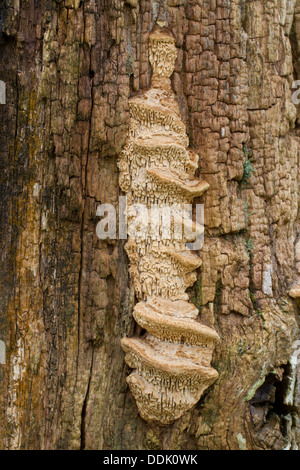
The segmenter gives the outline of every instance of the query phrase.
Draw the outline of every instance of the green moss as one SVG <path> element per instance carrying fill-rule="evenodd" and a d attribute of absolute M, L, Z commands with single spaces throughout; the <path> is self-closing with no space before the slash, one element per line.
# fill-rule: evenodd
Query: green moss
<path fill-rule="evenodd" d="M 256 211 L 250 212 L 249 211 L 249 203 L 248 199 L 245 201 L 243 201 L 244 208 L 245 224 L 245 231 L 248 231 L 249 227 L 249 220 L 250 216 L 254 214 L 255 212 Z"/>
<path fill-rule="evenodd" d="M 254 297 L 254 295 L 249 289 L 249 293 L 251 301 L 253 305 L 253 307 L 255 311 L 260 317 L 263 321 L 263 326 L 265 329 L 265 319 L 263 314 L 259 309 L 257 306 L 257 303 Z"/>
<path fill-rule="evenodd" d="M 247 187 L 247 183 L 253 172 L 255 172 L 255 170 L 251 163 L 252 162 L 248 159 L 246 159 L 243 165 L 244 169 L 244 171 L 242 179 L 242 184 Z"/>
<path fill-rule="evenodd" d="M 244 163 L 244 171 L 242 180 L 242 184 L 247 187 L 248 187 L 247 185 L 248 181 L 252 174 L 255 170 L 252 165 L 250 161 L 250 160 L 247 159 Z"/>
<path fill-rule="evenodd" d="M 247 251 L 247 253 L 249 257 L 249 259 L 252 259 L 253 255 L 253 252 L 254 246 L 252 238 L 250 237 L 245 243 Z"/>
<path fill-rule="evenodd" d="M 244 164 L 243 163 L 244 170 L 242 180 L 242 185 L 246 186 L 247 187 L 248 180 L 249 180 L 253 172 L 255 172 L 255 170 L 251 162 L 252 152 L 251 148 L 250 150 L 246 145 L 243 145 L 243 152 L 245 159 L 246 157 Z"/>
<path fill-rule="evenodd" d="M 258 309 L 256 309 L 256 311 L 260 317 L 260 319 L 261 317 L 265 325 L 265 319 L 262 312 Z"/>
<path fill-rule="evenodd" d="M 252 303 L 254 304 L 255 302 L 254 294 L 250 291 L 249 292 L 250 298 Z"/>

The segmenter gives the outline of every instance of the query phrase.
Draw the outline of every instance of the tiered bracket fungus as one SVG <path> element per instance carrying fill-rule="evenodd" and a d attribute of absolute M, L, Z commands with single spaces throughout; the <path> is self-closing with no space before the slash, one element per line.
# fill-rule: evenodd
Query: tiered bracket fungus
<path fill-rule="evenodd" d="M 296 268 L 298 276 L 298 278 L 296 282 L 292 287 L 289 293 L 290 296 L 300 301 L 300 239 L 296 245 L 296 251 L 295 256 L 296 264 Z"/>
<path fill-rule="evenodd" d="M 150 35 L 149 50 L 153 74 L 151 88 L 146 92 L 129 100 L 129 107 L 131 116 L 129 133 L 126 145 L 119 159 L 120 187 L 126 193 L 128 208 L 128 228 L 129 238 L 126 247 L 130 262 L 130 271 L 139 303 L 134 307 L 134 319 L 147 332 L 141 336 L 133 338 L 123 338 L 122 346 L 126 354 L 126 362 L 134 370 L 127 380 L 137 403 L 140 414 L 144 420 L 168 424 L 179 418 L 199 400 L 205 389 L 215 381 L 218 374 L 210 365 L 212 354 L 219 337 L 215 330 L 197 322 L 198 309 L 188 301 L 187 288 L 193 285 L 196 279 L 195 271 L 201 264 L 200 259 L 194 252 L 187 249 L 187 243 L 192 240 L 186 235 L 179 237 L 177 229 L 185 219 L 187 204 L 208 189 L 208 183 L 192 178 L 197 168 L 198 156 L 187 147 L 189 142 L 176 99 L 171 87 L 170 77 L 173 72 L 177 54 L 174 38 L 161 28 Z M 166 223 L 163 211 L 172 206 L 172 221 L 165 237 L 161 227 L 153 227 L 154 214 L 162 209 L 162 220 Z M 140 217 L 137 231 L 137 223 L 133 216 L 137 214 L 137 206 L 144 205 L 152 219 Z M 194 239 L 202 228 L 190 219 L 188 225 L 194 230 Z"/>

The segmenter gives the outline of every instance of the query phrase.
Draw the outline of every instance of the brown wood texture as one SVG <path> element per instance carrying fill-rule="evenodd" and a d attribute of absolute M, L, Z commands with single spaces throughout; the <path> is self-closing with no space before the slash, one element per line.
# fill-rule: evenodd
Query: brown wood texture
<path fill-rule="evenodd" d="M 287 295 L 297 276 L 295 249 L 300 230 L 299 111 L 292 101 L 292 82 L 299 77 L 300 1 L 192 0 L 85 0 L 1 0 L 0 5 L 0 79 L 6 82 L 6 104 L 1 106 L 0 182 L 1 284 L 0 340 L 6 343 L 6 364 L 0 365 L 0 449 L 271 449 L 296 448 L 300 444 L 299 425 L 300 388 L 296 368 L 291 366 L 292 344 L 298 337 L 299 302 Z M 138 332 L 132 314 L 135 300 L 123 241 L 100 241 L 96 235 L 96 208 L 103 202 L 117 205 L 119 194 L 117 159 L 125 143 L 129 124 L 128 98 L 150 87 L 151 70 L 148 58 L 148 37 L 157 20 L 165 23 L 175 39 L 178 53 L 172 84 L 192 147 L 200 156 L 199 173 L 211 187 L 198 201 L 205 204 L 205 244 L 200 254 L 203 263 L 195 285 L 188 294 L 199 310 L 201 321 L 215 328 L 221 339 L 211 363 L 220 376 L 197 405 L 171 426 L 152 425 L 142 420 L 125 380 L 130 370 L 125 364 L 120 339 Z M 293 377 L 296 383 L 292 404 L 286 400 Z"/>

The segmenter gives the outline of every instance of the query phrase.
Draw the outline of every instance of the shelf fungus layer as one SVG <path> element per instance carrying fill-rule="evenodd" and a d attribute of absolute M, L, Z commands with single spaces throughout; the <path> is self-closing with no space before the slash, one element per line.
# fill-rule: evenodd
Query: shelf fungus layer
<path fill-rule="evenodd" d="M 127 196 L 128 242 L 125 246 L 130 262 L 130 272 L 139 303 L 134 307 L 134 318 L 145 332 L 139 337 L 122 339 L 122 347 L 126 354 L 125 360 L 133 370 L 127 380 L 143 419 L 168 425 L 179 418 L 196 404 L 205 390 L 216 380 L 218 374 L 210 365 L 215 345 L 219 338 L 215 330 L 198 322 L 198 309 L 188 301 L 187 288 L 192 286 L 196 279 L 195 271 L 201 264 L 199 256 L 188 248 L 188 244 L 203 234 L 203 226 L 192 220 L 191 212 L 187 209 L 195 197 L 201 196 L 209 187 L 208 183 L 194 177 L 198 164 L 198 155 L 188 147 L 189 142 L 176 99 L 171 87 L 170 77 L 173 71 L 177 54 L 174 39 L 168 32 L 158 28 L 149 37 L 149 57 L 153 72 L 151 88 L 146 92 L 129 100 L 130 126 L 126 144 L 119 158 L 120 186 Z"/>

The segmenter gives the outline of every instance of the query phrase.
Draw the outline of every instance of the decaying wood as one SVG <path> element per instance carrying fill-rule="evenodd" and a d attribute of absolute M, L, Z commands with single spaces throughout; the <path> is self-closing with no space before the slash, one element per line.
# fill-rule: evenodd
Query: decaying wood
<path fill-rule="evenodd" d="M 298 337 L 299 300 L 288 295 L 298 282 L 299 202 L 299 106 L 292 101 L 293 81 L 299 79 L 300 1 L 188 0 L 143 1 L 102 0 L 1 1 L 1 78 L 6 84 L 6 105 L 0 105 L 1 119 L 1 293 L 0 339 L 6 343 L 6 365 L 0 365 L 0 447 L 8 449 L 276 449 L 299 447 L 299 414 L 300 398 L 297 366 L 292 364 L 293 344 Z M 187 411 L 178 421 L 165 427 L 142 420 L 125 378 L 131 373 L 125 364 L 120 339 L 139 333 L 131 313 L 136 302 L 123 241 L 102 241 L 96 237 L 96 209 L 101 202 L 117 204 L 119 193 L 117 160 L 125 144 L 130 123 L 129 98 L 150 89 L 149 35 L 157 21 L 172 33 L 178 52 L 171 84 L 193 149 L 201 156 L 198 173 L 211 187 L 199 200 L 205 207 L 205 244 L 199 255 L 203 261 L 195 285 L 188 290 L 190 301 L 198 307 L 201 323 L 214 327 L 221 339 L 214 353 L 212 365 L 220 375 L 193 410 Z M 292 400 L 287 398 L 292 385 Z"/>

